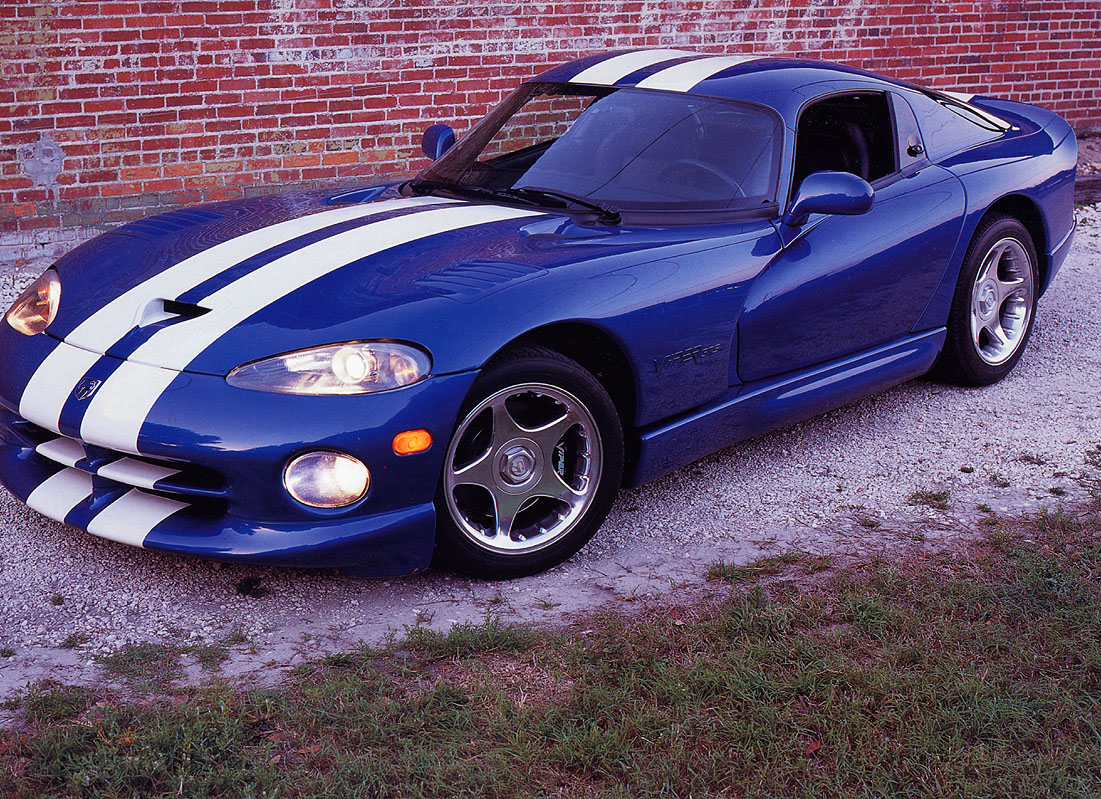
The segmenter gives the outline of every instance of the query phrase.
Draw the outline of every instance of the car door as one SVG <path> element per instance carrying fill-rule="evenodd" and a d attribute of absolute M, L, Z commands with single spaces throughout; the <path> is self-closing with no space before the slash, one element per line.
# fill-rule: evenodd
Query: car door
<path fill-rule="evenodd" d="M 956 247 L 965 208 L 963 187 L 958 179 L 926 158 L 912 110 L 893 91 L 862 91 L 835 94 L 811 104 L 801 114 L 797 131 L 792 195 L 805 174 L 823 169 L 849 171 L 869 180 L 876 194 L 873 208 L 862 216 L 813 215 L 756 279 L 749 291 L 738 326 L 738 379 L 750 382 L 828 362 L 899 340 L 910 334 L 933 294 Z"/>

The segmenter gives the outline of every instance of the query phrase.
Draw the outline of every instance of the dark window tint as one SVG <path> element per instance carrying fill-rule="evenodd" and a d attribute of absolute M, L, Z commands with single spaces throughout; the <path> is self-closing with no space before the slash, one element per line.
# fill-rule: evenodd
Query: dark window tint
<path fill-rule="evenodd" d="M 809 174 L 819 171 L 848 171 L 870 182 L 896 172 L 896 151 L 891 114 L 885 94 L 870 92 L 831 97 L 815 103 L 803 111 L 798 124 L 793 189 Z"/>

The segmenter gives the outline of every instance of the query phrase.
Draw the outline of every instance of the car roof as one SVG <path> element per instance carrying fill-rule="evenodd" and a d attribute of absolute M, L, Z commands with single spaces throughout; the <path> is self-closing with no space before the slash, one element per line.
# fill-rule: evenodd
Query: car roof
<path fill-rule="evenodd" d="M 674 91 L 752 101 L 776 108 L 792 128 L 800 107 L 814 97 L 848 88 L 882 89 L 890 86 L 903 89 L 920 90 L 915 85 L 841 64 L 811 59 L 744 54 L 719 56 L 672 49 L 636 49 L 603 53 L 566 62 L 538 75 L 534 80 Z"/>

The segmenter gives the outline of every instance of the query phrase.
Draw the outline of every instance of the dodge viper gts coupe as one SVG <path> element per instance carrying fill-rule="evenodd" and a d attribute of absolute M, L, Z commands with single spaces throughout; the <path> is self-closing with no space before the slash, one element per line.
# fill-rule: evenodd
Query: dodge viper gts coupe
<path fill-rule="evenodd" d="M 406 574 L 435 562 L 468 574 L 497 579 L 534 573 L 568 559 L 596 533 L 621 486 L 636 486 L 741 439 L 833 408 L 931 371 L 965 386 L 992 384 L 1014 368 L 1029 338 L 1038 304 L 1072 245 L 1076 141 L 1070 125 L 1051 111 L 1017 102 L 939 92 L 840 65 L 790 58 L 701 55 L 674 49 L 596 54 L 552 68 L 521 86 L 460 138 L 443 122 L 425 130 L 421 147 L 433 162 L 414 179 L 335 191 L 301 191 L 176 210 L 129 223 L 80 246 L 44 272 L 10 308 L 0 329 L 0 481 L 32 509 L 97 536 L 145 548 L 230 561 L 339 568 L 354 575 Z"/>

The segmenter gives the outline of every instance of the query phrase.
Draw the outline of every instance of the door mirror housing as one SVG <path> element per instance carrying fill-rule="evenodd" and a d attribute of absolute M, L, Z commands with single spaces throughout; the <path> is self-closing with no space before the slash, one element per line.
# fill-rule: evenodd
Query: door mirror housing
<path fill-rule="evenodd" d="M 808 175 L 801 183 L 783 218 L 783 224 L 793 227 L 799 227 L 806 223 L 810 213 L 857 215 L 865 213 L 871 209 L 874 203 L 874 191 L 868 182 L 851 173 L 836 171 L 820 171 Z"/>
<path fill-rule="evenodd" d="M 434 160 L 438 159 L 454 145 L 456 138 L 454 130 L 446 124 L 438 123 L 430 126 L 423 132 L 421 147 L 423 153 L 428 157 Z"/>

